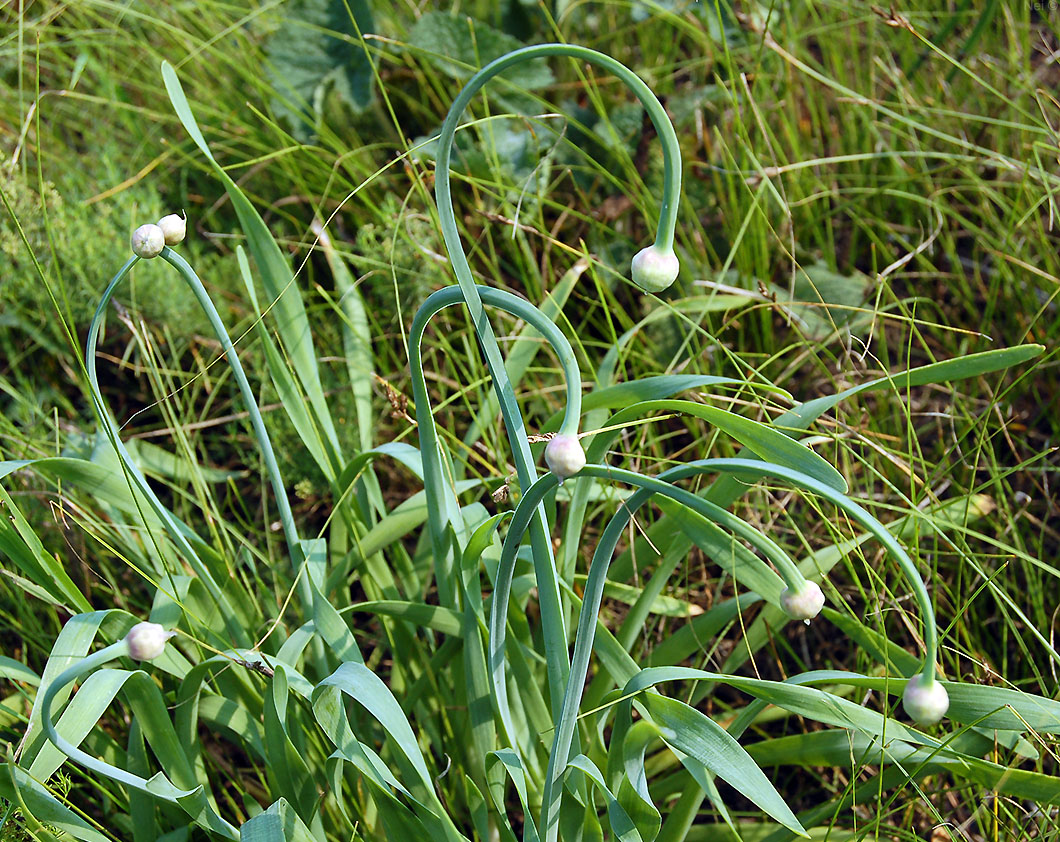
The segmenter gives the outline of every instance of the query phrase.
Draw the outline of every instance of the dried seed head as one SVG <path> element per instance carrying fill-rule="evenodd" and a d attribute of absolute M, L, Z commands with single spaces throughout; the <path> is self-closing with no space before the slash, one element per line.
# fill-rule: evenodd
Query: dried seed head
<path fill-rule="evenodd" d="M 168 631 L 160 624 L 149 622 L 141 622 L 132 627 L 126 636 L 125 640 L 128 646 L 129 656 L 135 660 L 151 660 L 161 655 L 164 650 L 166 642 L 175 635 L 175 631 Z"/>
<path fill-rule="evenodd" d="M 133 233 L 131 239 L 132 252 L 140 258 L 149 259 L 156 257 L 161 253 L 166 244 L 166 239 L 162 228 L 155 224 L 145 224 L 137 228 Z"/>
<path fill-rule="evenodd" d="M 789 587 L 785 587 L 780 595 L 780 603 L 783 610 L 793 619 L 808 620 L 815 618 L 820 612 L 824 604 L 825 599 L 821 588 L 814 582 L 806 580 L 799 590 L 793 592 Z"/>
<path fill-rule="evenodd" d="M 159 220 L 158 225 L 163 230 L 165 245 L 172 246 L 178 244 L 183 241 L 186 235 L 186 218 L 180 215 L 174 214 L 170 214 Z"/>
<path fill-rule="evenodd" d="M 561 483 L 567 478 L 574 475 L 586 465 L 586 456 L 576 436 L 559 434 L 550 439 L 545 449 L 545 461 L 550 471 L 558 477 Z"/>
<path fill-rule="evenodd" d="M 942 719 L 949 707 L 948 693 L 940 682 L 931 677 L 926 679 L 923 674 L 917 674 L 907 683 L 903 696 L 903 708 L 913 721 L 921 725 L 933 725 Z"/>
<path fill-rule="evenodd" d="M 672 285 L 678 276 L 680 265 L 677 257 L 672 249 L 665 251 L 653 245 L 643 249 L 633 258 L 631 266 L 631 275 L 633 282 L 646 292 L 658 293 Z"/>

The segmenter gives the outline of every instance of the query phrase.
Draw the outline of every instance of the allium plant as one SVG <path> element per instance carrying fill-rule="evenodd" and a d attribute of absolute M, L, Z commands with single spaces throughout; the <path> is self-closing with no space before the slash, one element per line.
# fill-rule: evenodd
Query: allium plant
<path fill-rule="evenodd" d="M 643 842 L 681 840 L 705 808 L 731 823 L 714 778 L 728 782 L 780 826 L 770 838 L 798 836 L 833 813 L 796 814 L 739 738 L 768 704 L 822 724 L 821 734 L 841 734 L 845 751 L 889 770 L 892 784 L 942 770 L 1028 798 L 1060 783 L 1038 772 L 1012 777 L 954 737 L 993 728 L 1015 745 L 1024 731 L 1060 731 L 1060 704 L 1014 691 L 943 682 L 938 674 L 938 632 L 930 595 L 909 552 L 889 529 L 851 498 L 842 475 L 795 436 L 843 398 L 871 388 L 904 387 L 983 374 L 1032 357 L 1038 348 L 994 352 L 925 367 L 797 406 L 769 425 L 673 395 L 682 385 L 649 380 L 615 404 L 603 387 L 593 405 L 615 411 L 592 429 L 583 430 L 582 376 L 569 340 L 542 310 L 511 292 L 476 284 L 461 245 L 450 188 L 450 158 L 460 117 L 487 80 L 522 62 L 558 55 L 597 65 L 624 81 L 644 106 L 664 147 L 665 172 L 657 235 L 632 261 L 631 278 L 645 293 L 661 293 L 679 276 L 675 239 L 682 171 L 677 136 L 659 100 L 635 73 L 602 53 L 566 44 L 545 44 L 512 52 L 475 73 L 454 102 L 439 135 L 436 185 L 439 220 L 457 283 L 429 295 L 410 324 L 408 343 L 419 447 L 384 445 L 330 463 L 340 522 L 358 564 L 343 566 L 322 539 L 301 538 L 252 388 L 222 321 L 192 267 L 173 249 L 184 234 L 184 220 L 174 214 L 134 232 L 132 257 L 107 286 L 89 332 L 85 358 L 91 393 L 103 430 L 161 557 L 151 622 L 87 613 L 74 618 L 43 679 L 24 752 L 11 774 L 25 810 L 83 840 L 108 838 L 58 801 L 42 784 L 67 759 L 129 789 L 128 816 L 119 822 L 137 840 L 194 826 L 213 839 L 275 840 L 400 838 L 555 840 L 610 837 Z M 95 347 L 110 299 L 138 261 L 158 256 L 176 269 L 209 318 L 246 406 L 273 492 L 291 564 L 292 606 L 302 625 L 280 626 L 254 647 L 258 614 L 216 550 L 163 505 L 124 443 L 98 386 Z M 827 502 L 878 543 L 901 571 L 918 610 L 923 647 L 915 658 L 863 628 L 854 644 L 887 657 L 870 676 L 827 669 L 772 681 L 687 667 L 683 637 L 711 636 L 753 603 L 765 601 L 775 629 L 787 618 L 810 623 L 825 605 L 822 570 L 795 562 L 778 542 L 729 510 L 739 495 L 764 478 Z M 466 307 L 493 382 L 521 489 L 511 508 L 491 516 L 465 499 L 468 490 L 436 428 L 420 354 L 431 317 L 451 306 Z M 486 309 L 508 312 L 538 332 L 558 358 L 565 379 L 566 411 L 542 448 L 546 472 L 538 472 L 530 435 Z M 662 411 L 687 413 L 715 426 L 745 448 L 736 458 L 701 458 L 651 476 L 607 462 L 621 428 Z M 359 492 L 371 499 L 370 462 L 390 455 L 419 468 L 427 526 L 421 546 L 430 564 L 417 593 L 401 592 L 379 557 L 410 517 L 411 505 L 381 517 L 348 501 Z M 630 652 L 667 581 L 695 544 L 747 591 L 695 618 L 642 664 Z M 659 565 L 616 629 L 598 621 L 606 586 L 630 571 L 612 558 L 637 511 L 656 503 L 669 524 Z M 266 769 L 272 806 L 235 803 L 212 788 L 196 735 L 202 726 L 219 732 Z M 286 325 L 303 323 L 278 250 L 245 197 L 218 166 Z M 364 658 L 344 615 L 362 610 L 384 617 L 395 659 L 389 686 Z M 125 751 L 112 741 L 103 758 L 81 747 L 104 706 L 123 691 L 134 714 Z M 689 702 L 724 684 L 752 699 L 723 726 Z M 594 542 L 586 525 L 589 501 L 614 485 L 629 489 Z M 213 160 L 173 71 L 163 69 L 174 107 L 194 141 Z M 101 669 L 122 658 L 157 659 L 166 696 L 143 670 Z M 287 410 L 327 428 L 326 405 Z M 348 582 L 356 575 L 373 598 L 350 607 Z M 913 727 L 891 716 L 888 694 L 901 694 Z M 100 628 L 118 641 L 81 657 Z M 272 377 L 297 399 L 297 384 L 273 366 Z M 581 554 L 592 555 L 581 589 L 575 587 Z M 767 750 L 757 755 L 769 764 L 793 762 Z M 713 477 L 699 492 L 681 483 Z M 456 761 L 443 779 L 443 754 Z M 400 676 L 404 699 L 391 689 Z M 717 385 L 748 385 L 714 377 Z M 312 384 L 303 364 L 299 382 Z"/>

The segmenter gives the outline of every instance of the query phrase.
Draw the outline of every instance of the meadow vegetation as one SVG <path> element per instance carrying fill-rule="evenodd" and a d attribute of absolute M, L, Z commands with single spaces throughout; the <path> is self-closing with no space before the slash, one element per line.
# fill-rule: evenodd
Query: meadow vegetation
<path fill-rule="evenodd" d="M 848 839 L 1060 839 L 1058 438 L 1060 14 L 1039 3 L 953 2 L 928 12 L 849 2 L 468 2 L 453 6 L 344 0 L 127 4 L 87 0 L 14 4 L 0 10 L 0 736 L 0 839 L 170 840 L 531 839 L 715 840 Z M 647 294 L 630 281 L 630 259 L 654 239 L 666 174 L 659 134 L 641 103 L 605 68 L 559 56 L 539 57 L 492 82 L 464 114 L 452 150 L 453 228 L 466 248 L 470 283 L 515 294 L 482 292 L 516 400 L 499 395 L 464 290 L 438 294 L 456 281 L 435 196 L 440 129 L 452 102 L 475 71 L 514 48 L 550 41 L 590 47 L 627 65 L 658 95 L 675 128 L 685 172 L 674 240 L 682 271 L 672 288 Z M 147 618 L 179 632 L 157 659 L 84 674 L 58 731 L 95 761 L 154 782 L 155 792 L 63 756 L 46 738 L 40 700 L 62 671 L 126 657 L 125 633 Z M 908 552 L 933 604 L 950 712 L 939 724 L 910 725 L 899 699 L 934 632 L 900 559 L 846 503 L 854 499 Z M 189 223 L 178 257 L 138 261 L 96 313 L 137 226 L 183 210 Z M 525 464 L 573 422 L 590 459 L 584 476 L 531 489 Z M 689 498 L 642 501 L 634 483 L 666 473 L 752 527 L 721 532 Z M 825 610 L 805 625 L 783 614 L 784 555 L 824 590 Z M 563 706 L 571 647 L 596 635 L 583 695 Z M 569 729 L 577 761 L 553 771 L 554 740 Z M 579 606 L 601 587 L 600 623 L 578 629 Z M 589 569 L 598 544 L 617 545 L 606 581 Z M 763 479 L 735 460 L 752 457 L 781 467 Z M 504 419 L 523 421 L 525 452 L 511 446 Z M 196 274 L 217 311 L 214 322 L 193 291 Z M 560 790 L 554 828 L 534 825 Z M 582 412 L 571 410 L 570 366 L 577 370 Z M 506 618 L 491 597 L 509 586 Z M 722 459 L 685 476 L 681 464 Z M 796 468 L 819 486 L 785 480 Z M 416 316 L 431 294 L 438 313 Z"/>

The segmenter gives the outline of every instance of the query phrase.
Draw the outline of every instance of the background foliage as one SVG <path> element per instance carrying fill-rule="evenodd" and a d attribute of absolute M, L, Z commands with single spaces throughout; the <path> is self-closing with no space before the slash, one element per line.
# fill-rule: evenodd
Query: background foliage
<path fill-rule="evenodd" d="M 232 646 L 190 584 L 173 605 L 156 596 L 160 559 L 175 560 L 172 546 L 152 543 L 134 496 L 100 478 L 120 475 L 86 398 L 81 346 L 99 293 L 124 258 L 133 227 L 183 207 L 194 231 L 181 250 L 205 280 L 252 376 L 305 537 L 327 539 L 330 600 L 343 614 L 345 634 L 405 707 L 441 798 L 469 834 L 477 801 L 464 782 L 487 774 L 448 701 L 465 683 L 462 664 L 440 655 L 457 619 L 438 611 L 424 561 L 416 460 L 398 446 L 351 470 L 354 457 L 384 443 L 416 443 L 404 336 L 416 307 L 450 280 L 432 201 L 433 137 L 453 97 L 475 68 L 519 44 L 562 39 L 608 52 L 636 69 L 664 100 L 681 136 L 687 176 L 677 242 L 685 270 L 674 292 L 643 297 L 626 281 L 629 257 L 651 237 L 662 161 L 641 109 L 613 79 L 568 61 L 541 62 L 478 100 L 457 140 L 458 216 L 476 276 L 542 304 L 551 294 L 589 382 L 601 380 L 608 350 L 616 382 L 659 375 L 720 376 L 779 387 L 801 402 L 918 365 L 1035 341 L 1047 352 L 1010 370 L 947 384 L 873 390 L 836 406 L 813 429 L 817 451 L 838 467 L 858 497 L 919 552 L 944 630 L 943 667 L 948 678 L 1056 698 L 1056 535 L 1058 264 L 1056 213 L 1058 15 L 1030 4 L 952 3 L 933 10 L 885 10 L 869 3 L 461 3 L 457 8 L 339 2 L 118 4 L 17 3 L 0 10 L 0 253 L 0 459 L 94 459 L 101 473 L 83 476 L 58 461 L 4 475 L 0 592 L 0 728 L 13 753 L 25 733 L 33 698 L 60 631 L 87 647 L 93 636 L 67 619 L 90 608 L 185 618 L 175 663 L 158 665 L 171 714 L 184 668 Z M 170 509 L 209 543 L 211 564 L 234 575 L 248 641 L 273 655 L 303 620 L 288 602 L 294 575 L 243 404 L 195 301 L 164 268 L 140 264 L 111 312 L 99 359 L 105 394 L 135 457 Z M 799 559 L 833 564 L 827 621 L 778 628 L 732 579 L 691 549 L 630 644 L 635 659 L 775 680 L 813 667 L 871 671 L 920 648 L 899 578 L 871 543 L 831 559 L 827 548 L 856 534 L 831 508 L 758 485 L 736 507 Z M 912 838 L 944 825 L 951 838 L 1057 838 L 1055 809 L 1018 787 L 1021 772 L 1057 775 L 1055 739 L 1043 732 L 1009 744 L 981 734 L 973 750 L 1009 771 L 999 778 L 964 776 L 940 763 L 927 781 L 897 777 L 808 721 L 771 707 L 742 740 L 794 810 L 841 838 Z M 315 790 L 297 779 L 297 756 L 323 769 L 331 746 L 318 728 L 255 752 L 252 726 L 222 728 L 222 697 L 240 698 L 265 721 L 277 683 L 229 659 L 205 684 L 208 728 L 186 732 L 226 814 L 246 821 L 284 794 L 303 818 L 315 812 Z M 478 350 L 459 307 L 431 323 L 425 361 L 437 422 L 467 488 L 461 502 L 483 521 L 519 491 Z M 178 122 L 158 69 L 163 58 L 174 65 L 216 162 L 258 210 L 296 274 L 313 344 L 293 349 L 284 312 L 258 261 L 248 289 L 237 256 L 250 231 L 213 167 Z M 736 445 L 703 420 L 684 414 L 621 431 L 611 461 L 656 474 L 676 459 L 735 454 Z M 104 838 L 129 838 L 131 815 L 165 831 L 175 817 L 67 765 L 49 783 Z M 602 618 L 616 632 L 658 567 L 650 544 L 631 535 Z M 531 431 L 545 430 L 564 400 L 555 362 L 528 351 L 519 397 Z M 791 405 L 781 393 L 696 386 L 684 396 L 768 422 Z M 139 763 L 127 740 L 129 709 L 120 697 L 88 739 L 94 754 Z M 690 681 L 673 692 L 726 724 L 748 703 L 745 694 Z M 745 840 L 778 832 L 741 793 L 720 786 Z M 663 751 L 646 760 L 655 795 L 672 806 L 685 783 Z M 43 834 L 5 784 L 1 834 Z M 346 819 L 335 799 L 325 799 L 321 819 L 333 839 L 379 830 Z M 732 838 L 710 803 L 694 811 L 690 838 Z M 591 499 L 578 575 L 614 498 Z M 498 314 L 494 325 L 514 357 L 525 326 Z M 109 613 L 94 621 L 106 639 L 119 636 L 132 620 Z M 721 604 L 736 607 L 715 624 L 691 622 Z M 293 764 L 290 779 L 278 779 L 276 751 Z M 533 622 L 535 603 L 526 577 L 522 602 Z"/>

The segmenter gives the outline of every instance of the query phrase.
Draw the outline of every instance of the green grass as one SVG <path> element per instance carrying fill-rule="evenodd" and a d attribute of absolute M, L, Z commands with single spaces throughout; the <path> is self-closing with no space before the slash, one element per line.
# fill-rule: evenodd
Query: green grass
<path fill-rule="evenodd" d="M 732 376 L 747 386 L 692 389 L 681 396 L 769 423 L 791 406 L 769 383 L 802 402 L 916 366 L 1023 343 L 1042 343 L 1046 352 L 1009 369 L 951 383 L 865 392 L 832 408 L 811 429 L 815 451 L 841 470 L 854 497 L 900 531 L 936 601 L 945 678 L 1057 698 L 1056 606 L 1060 600 L 1056 519 L 1059 302 L 1056 61 L 1060 16 L 1025 4 L 967 4 L 890 19 L 870 3 L 745 4 L 738 19 L 669 3 L 641 22 L 630 4 L 560 4 L 553 8 L 473 3 L 459 10 L 532 42 L 566 39 L 624 60 L 662 96 L 680 137 L 686 175 L 676 241 L 684 272 L 673 292 L 644 297 L 628 281 L 628 259 L 652 238 L 663 171 L 657 140 L 615 79 L 572 61 L 550 60 L 555 81 L 518 100 L 498 84 L 474 103 L 458 136 L 457 218 L 476 281 L 518 292 L 539 306 L 552 291 L 563 297 L 557 323 L 572 343 L 587 385 L 666 374 Z M 405 335 L 428 293 L 452 282 L 435 214 L 430 138 L 468 74 L 441 63 L 416 38 L 414 6 L 375 8 L 377 36 L 363 42 L 377 74 L 371 105 L 356 113 L 331 91 L 312 134 L 285 121 L 267 68 L 270 38 L 311 31 L 289 4 L 130 7 L 94 1 L 5 9 L 0 39 L 0 254 L 0 459 L 92 454 L 96 429 L 80 349 L 98 296 L 125 258 L 134 227 L 183 207 L 192 233 L 180 250 L 200 273 L 233 337 L 263 409 L 303 536 L 327 541 L 329 597 L 369 667 L 387 682 L 412 725 L 438 795 L 463 833 L 473 833 L 475 798 L 464 780 L 485 781 L 486 729 L 466 733 L 473 678 L 438 603 L 422 514 L 383 518 L 424 485 L 405 463 L 381 456 L 353 484 L 342 470 L 367 445 L 417 441 Z M 312 611 L 300 603 L 276 508 L 243 405 L 207 323 L 168 267 L 140 264 L 109 315 L 99 363 L 104 396 L 166 507 L 203 537 L 259 651 L 271 656 Z M 859 531 L 823 501 L 759 483 L 734 506 L 809 569 L 829 565 L 829 618 L 786 627 L 758 605 L 702 625 L 680 646 L 689 618 L 653 613 L 624 628 L 632 596 L 649 586 L 697 617 L 747 590 L 697 549 L 661 561 L 654 549 L 674 527 L 660 508 L 644 507 L 620 548 L 600 617 L 635 659 L 773 680 L 811 669 L 880 670 L 879 635 L 890 641 L 891 676 L 922 646 L 908 588 L 874 541 L 832 558 L 828 549 Z M 3 477 L 3 489 L 39 539 L 38 561 L 57 555 L 71 582 L 32 576 L 0 549 L 0 639 L 3 653 L 41 675 L 78 592 L 89 605 L 146 618 L 153 606 L 181 624 L 177 648 L 195 663 L 233 645 L 201 594 L 176 588 L 177 550 L 160 530 L 146 531 L 136 497 L 110 498 L 59 472 L 21 470 Z M 951 839 L 1060 839 L 1054 807 L 999 785 L 941 768 L 905 778 L 831 744 L 812 720 L 769 707 L 741 739 L 794 811 L 840 838 L 923 839 L 944 823 Z M 237 825 L 285 795 L 301 816 L 319 815 L 318 839 L 384 838 L 363 785 L 344 772 L 350 819 L 334 794 L 317 805 L 247 743 L 250 726 L 220 727 L 219 699 L 232 698 L 265 723 L 274 681 L 231 661 L 205 683 L 198 763 L 224 815 Z M 423 361 L 437 426 L 457 477 L 478 482 L 459 499 L 483 518 L 512 507 L 490 493 L 520 494 L 505 433 L 490 403 L 490 380 L 462 307 L 441 312 L 428 329 Z M 295 268 L 334 438 L 315 409 L 299 417 L 297 361 L 256 262 L 256 305 L 247 292 L 235 251 L 247 234 L 220 182 L 175 116 L 158 66 L 171 61 L 216 159 L 258 210 Z M 687 413 L 624 428 L 609 449 L 611 463 L 653 475 L 688 459 L 736 455 L 738 443 Z M 67 763 L 50 783 L 109 838 L 130 838 L 130 810 L 163 832 L 187 821 L 182 811 L 140 802 L 124 788 Z M 688 811 L 689 840 L 734 838 L 658 741 L 645 760 L 652 793 L 664 816 Z M 544 350 L 530 359 L 517 391 L 530 434 L 555 429 L 564 399 L 558 362 Z M 1036 760 L 958 727 L 965 751 L 1015 770 L 1058 775 L 1056 733 L 1028 734 Z M 324 762 L 334 746 L 304 699 L 289 703 L 290 744 L 325 789 Z M 745 692 L 689 680 L 663 689 L 727 725 L 749 704 Z M 129 699 L 118 697 L 84 747 L 128 767 Z M 30 682 L 0 679 L 0 730 L 14 752 L 37 692 Z M 583 574 L 616 500 L 603 494 L 589 501 L 580 548 L 556 550 Z M 744 839 L 773 838 L 782 829 L 724 783 L 720 792 Z M 527 560 L 515 567 L 527 652 L 535 648 L 536 609 Z M 404 784 L 413 786 L 392 743 L 353 705 L 350 714 Z M 0 813 L 0 838 L 45 837 L 17 802 Z M 605 702 L 611 680 L 595 659 L 582 714 Z M 180 681 L 152 667 L 170 715 L 180 718 Z M 515 355 L 523 323 L 493 314 L 502 350 Z M 302 669 L 320 682 L 334 656 L 308 649 Z M 847 699 L 887 713 L 881 694 L 831 687 Z M 128 618 L 105 619 L 100 642 L 118 639 Z M 586 726 L 580 735 L 596 763 L 608 759 Z M 333 253 L 317 244 L 313 219 L 325 219 Z M 364 327 L 348 306 L 352 286 L 364 302 Z M 121 468 L 103 445 L 96 458 L 119 479 Z M 543 677 L 525 705 L 549 704 Z M 585 417 L 586 430 L 607 424 L 607 411 Z M 492 574 L 500 548 L 490 546 L 482 572 Z"/>

